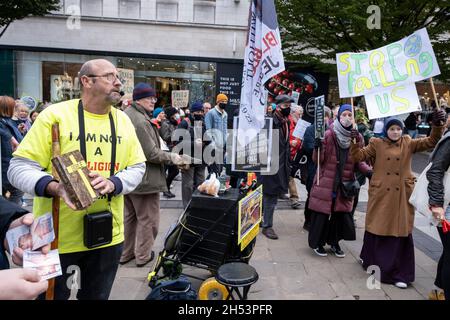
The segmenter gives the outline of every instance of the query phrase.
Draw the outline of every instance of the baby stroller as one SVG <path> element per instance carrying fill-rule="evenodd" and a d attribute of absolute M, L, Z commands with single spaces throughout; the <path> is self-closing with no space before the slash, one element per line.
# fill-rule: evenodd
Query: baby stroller
<path fill-rule="evenodd" d="M 237 240 L 238 218 L 238 202 L 246 195 L 240 193 L 238 189 L 232 189 L 220 197 L 205 195 L 195 191 L 190 202 L 175 224 L 174 223 L 166 235 L 163 249 L 159 254 L 153 270 L 148 275 L 149 286 L 153 288 L 161 281 L 178 278 L 183 273 L 183 264 L 207 270 L 213 275 L 222 264 L 238 261 L 248 263 L 252 254 L 256 239 L 253 239 L 242 252 Z M 204 281 L 199 291 L 199 298 L 216 299 L 222 299 L 226 294 L 226 289 L 212 278 L 204 279 L 191 275 L 187 276 Z M 202 293 L 202 287 L 206 287 L 204 295 Z"/>

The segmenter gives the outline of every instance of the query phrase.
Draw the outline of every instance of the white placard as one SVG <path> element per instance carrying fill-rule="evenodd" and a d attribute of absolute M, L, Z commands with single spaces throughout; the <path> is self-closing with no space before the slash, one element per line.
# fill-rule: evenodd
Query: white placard
<path fill-rule="evenodd" d="M 387 89 L 387 90 L 365 95 L 365 99 L 368 113 L 369 119 L 381 118 L 418 111 L 420 111 L 421 107 L 414 83 L 407 85 L 399 85 L 395 87 Z"/>
<path fill-rule="evenodd" d="M 294 137 L 299 138 L 302 140 L 303 140 L 306 129 L 312 124 L 302 119 L 299 119 L 294 130 L 292 134 Z"/>
<path fill-rule="evenodd" d="M 356 53 L 352 52 L 340 53 L 336 54 L 337 70 L 339 85 L 339 93 L 341 98 L 361 96 L 385 90 L 402 85 L 409 84 L 435 76 L 440 74 L 439 67 L 425 27 L 398 41 L 374 50 Z"/>

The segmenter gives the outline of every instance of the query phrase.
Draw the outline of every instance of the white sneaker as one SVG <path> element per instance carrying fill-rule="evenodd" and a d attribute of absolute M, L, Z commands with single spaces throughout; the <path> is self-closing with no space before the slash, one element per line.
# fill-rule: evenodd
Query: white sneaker
<path fill-rule="evenodd" d="M 406 289 L 408 285 L 406 283 L 402 282 L 397 282 L 396 281 L 395 286 L 402 289 Z"/>

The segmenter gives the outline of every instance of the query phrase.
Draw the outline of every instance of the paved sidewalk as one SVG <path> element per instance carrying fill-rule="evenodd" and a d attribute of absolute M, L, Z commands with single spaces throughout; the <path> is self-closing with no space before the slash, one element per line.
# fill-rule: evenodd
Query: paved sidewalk
<path fill-rule="evenodd" d="M 436 262 L 421 251 L 416 248 L 416 281 L 407 289 L 399 289 L 391 285 L 381 284 L 381 288 L 370 290 L 367 286 L 369 275 L 362 268 L 357 261 L 362 244 L 362 238 L 364 230 L 364 213 L 357 211 L 355 215 L 357 222 L 357 240 L 352 242 L 342 241 L 342 248 L 347 254 L 345 258 L 338 258 L 330 254 L 326 257 L 317 257 L 307 245 L 307 232 L 300 228 L 303 223 L 303 210 L 277 210 L 274 219 L 274 228 L 280 236 L 280 240 L 269 240 L 261 234 L 258 235 L 254 253 L 250 261 L 259 274 L 259 281 L 251 287 L 249 294 L 249 300 L 268 299 L 335 299 L 362 300 L 366 299 L 389 300 L 405 299 L 410 300 L 425 300 L 433 284 L 436 267 Z M 150 290 L 146 281 L 147 274 L 152 266 L 137 268 L 134 261 L 120 267 L 115 281 L 110 299 L 144 299 Z M 160 233 L 155 244 L 155 249 L 157 253 L 162 247 L 163 238 L 171 223 L 175 222 L 182 210 L 178 209 L 163 209 L 161 213 Z M 206 278 L 210 276 L 208 272 L 197 268 L 185 267 L 183 271 Z M 192 279 L 193 287 L 197 290 L 202 281 Z"/>
<path fill-rule="evenodd" d="M 249 299 L 347 299 L 351 300 L 376 299 L 386 300 L 411 299 L 426 299 L 433 285 L 437 264 L 442 248 L 435 228 L 430 227 L 426 218 L 416 214 L 414 233 L 416 268 L 416 280 L 407 290 L 399 289 L 391 285 L 381 284 L 381 288 L 370 290 L 367 286 L 369 275 L 362 268 L 357 261 L 361 249 L 367 200 L 367 182 L 361 189 L 358 210 L 355 214 L 357 225 L 357 240 L 352 242 L 341 241 L 341 246 L 347 255 L 341 259 L 331 255 L 327 257 L 317 257 L 307 245 L 307 232 L 302 229 L 304 201 L 307 199 L 305 187 L 296 181 L 302 205 L 301 210 L 291 210 L 288 201 L 279 201 L 274 219 L 274 227 L 281 239 L 271 241 L 259 233 L 250 264 L 254 266 L 259 274 L 259 281 L 250 288 Z M 150 290 L 147 284 L 147 275 L 154 262 L 142 268 L 137 268 L 134 260 L 120 267 L 114 284 L 110 299 L 144 299 Z M 177 195 L 174 199 L 168 200 L 161 195 L 161 211 L 160 232 L 156 240 L 154 249 L 157 254 L 161 250 L 164 237 L 171 224 L 175 222 L 182 211 L 181 196 L 181 181 L 175 180 L 171 191 Z M 184 270 L 187 274 L 191 274 L 204 278 L 212 276 L 207 271 L 185 266 Z M 193 287 L 198 289 L 202 281 L 192 279 Z M 26 203 L 31 204 L 31 197 L 26 197 Z"/>

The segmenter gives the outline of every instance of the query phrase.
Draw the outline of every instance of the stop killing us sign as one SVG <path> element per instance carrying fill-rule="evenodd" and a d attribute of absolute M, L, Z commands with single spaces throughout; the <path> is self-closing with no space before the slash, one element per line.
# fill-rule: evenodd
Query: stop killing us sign
<path fill-rule="evenodd" d="M 380 118 L 421 110 L 414 82 L 427 79 L 440 74 L 439 67 L 426 29 L 423 28 L 400 40 L 380 48 L 369 51 L 340 53 L 336 55 L 337 69 L 339 85 L 339 93 L 341 98 L 361 96 L 365 96 L 369 119 Z"/>

